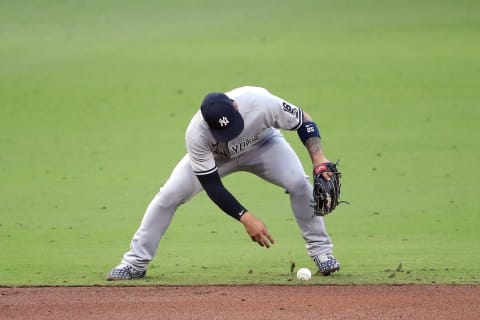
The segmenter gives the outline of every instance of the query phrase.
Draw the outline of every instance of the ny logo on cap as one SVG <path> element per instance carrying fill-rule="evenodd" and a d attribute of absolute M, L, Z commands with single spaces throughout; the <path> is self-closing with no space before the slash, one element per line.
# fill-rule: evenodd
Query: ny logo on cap
<path fill-rule="evenodd" d="M 229 123 L 229 122 L 228 118 L 224 116 L 224 117 L 219 119 L 219 123 L 221 127 L 227 126 Z"/>

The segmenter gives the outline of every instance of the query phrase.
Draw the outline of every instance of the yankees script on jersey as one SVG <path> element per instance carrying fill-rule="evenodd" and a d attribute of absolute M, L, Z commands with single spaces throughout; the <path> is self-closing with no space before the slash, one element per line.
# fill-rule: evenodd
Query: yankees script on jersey
<path fill-rule="evenodd" d="M 234 100 L 238 106 L 238 110 L 244 120 L 244 128 L 237 137 L 225 143 L 218 143 L 214 138 L 200 112 L 196 113 L 188 126 L 185 137 L 188 152 L 176 166 L 169 178 L 148 206 L 140 226 L 133 237 L 129 251 L 125 253 L 121 265 L 131 265 L 137 270 L 145 270 L 148 263 L 153 259 L 160 241 L 167 229 L 177 208 L 201 191 L 202 187 L 197 176 L 206 175 L 218 170 L 220 177 L 239 171 L 249 172 L 286 190 L 290 198 L 290 206 L 305 242 L 308 254 L 313 258 L 331 251 L 333 246 L 325 228 L 323 217 L 314 215 L 311 205 L 313 189 L 298 157 L 278 129 L 295 130 L 303 124 L 303 111 L 298 107 L 272 94 L 265 89 L 256 87 L 242 87 L 226 93 L 228 97 Z M 276 213 L 280 219 L 284 219 L 287 209 Z M 250 209 L 255 211 L 255 204 L 249 204 Z M 217 121 L 229 121 L 228 118 L 221 118 Z M 201 219 L 202 212 L 197 212 L 200 216 L 194 219 Z M 219 214 L 219 219 L 225 218 Z"/>

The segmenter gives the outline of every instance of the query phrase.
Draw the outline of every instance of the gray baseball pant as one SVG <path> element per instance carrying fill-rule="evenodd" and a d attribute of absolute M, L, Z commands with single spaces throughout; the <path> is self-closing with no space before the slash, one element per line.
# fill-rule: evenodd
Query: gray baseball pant
<path fill-rule="evenodd" d="M 222 177 L 237 171 L 247 171 L 285 189 L 290 197 L 291 208 L 306 244 L 307 253 L 312 257 L 331 251 L 333 246 L 325 227 L 323 217 L 315 216 L 311 207 L 313 189 L 298 157 L 281 133 L 277 133 L 267 141 L 253 147 L 245 153 L 233 159 L 217 159 L 216 163 L 219 173 Z M 203 190 L 197 178 L 193 173 L 188 155 L 185 155 L 181 161 L 177 164 L 169 178 L 152 200 L 146 210 L 140 226 L 131 240 L 130 250 L 124 254 L 122 264 L 128 264 L 142 271 L 153 258 L 157 250 L 159 243 L 166 231 L 178 206 L 186 202 Z"/>

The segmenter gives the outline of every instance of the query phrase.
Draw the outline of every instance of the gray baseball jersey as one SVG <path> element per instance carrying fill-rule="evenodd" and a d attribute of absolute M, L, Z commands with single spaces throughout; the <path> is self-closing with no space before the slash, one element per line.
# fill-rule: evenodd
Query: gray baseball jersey
<path fill-rule="evenodd" d="M 300 108 L 273 95 L 263 88 L 257 87 L 245 86 L 226 93 L 226 95 L 235 101 L 238 105 L 238 109 L 244 120 L 244 129 L 240 135 L 227 143 L 218 143 L 213 137 L 206 122 L 204 120 L 199 110 L 191 121 L 186 132 L 186 144 L 192 167 L 195 174 L 200 175 L 210 173 L 216 169 L 216 159 L 223 158 L 233 159 L 248 151 L 255 146 L 270 138 L 275 132 L 275 128 L 290 130 L 296 130 L 303 122 L 303 113 Z"/>

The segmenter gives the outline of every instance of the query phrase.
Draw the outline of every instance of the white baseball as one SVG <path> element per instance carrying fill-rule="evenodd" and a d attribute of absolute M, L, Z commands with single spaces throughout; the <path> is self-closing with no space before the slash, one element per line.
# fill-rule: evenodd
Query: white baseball
<path fill-rule="evenodd" d="M 297 272 L 297 279 L 300 280 L 310 280 L 311 278 L 311 271 L 307 268 L 300 268 Z"/>

